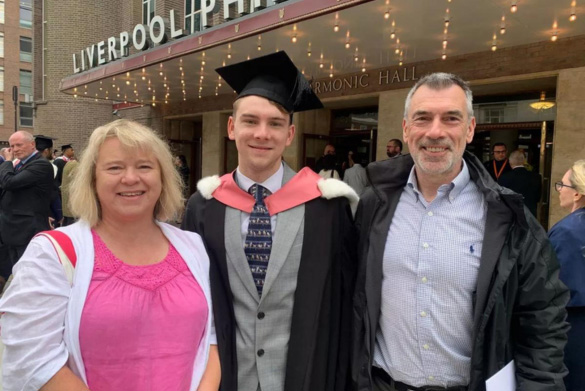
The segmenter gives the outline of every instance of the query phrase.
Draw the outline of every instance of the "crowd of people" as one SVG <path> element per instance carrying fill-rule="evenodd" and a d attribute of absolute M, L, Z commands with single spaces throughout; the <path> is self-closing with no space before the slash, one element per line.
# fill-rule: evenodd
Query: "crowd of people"
<path fill-rule="evenodd" d="M 41 149 L 43 141 L 25 132 L 14 133 L 0 163 L 0 240 L 12 263 L 1 272 L 14 278 L 0 300 L 4 390 L 81 391 L 145 390 L 300 391 L 491 391 L 487 382 L 498 377 L 498 391 L 581 390 L 585 383 L 582 353 L 585 330 L 585 160 L 576 161 L 556 185 L 562 207 L 571 213 L 546 233 L 535 217 L 536 193 L 520 182 L 540 182 L 540 178 L 526 175 L 524 152 L 514 150 L 508 159 L 505 146 L 494 144 L 494 160 L 485 164 L 464 149 L 476 132 L 469 85 L 455 74 L 435 73 L 420 78 L 405 101 L 402 141 L 394 138 L 387 143 L 388 159 L 370 164 L 355 150 L 338 166 L 333 145 L 327 145 L 315 171 L 307 167 L 296 172 L 281 159 L 295 137 L 294 113 L 323 107 L 307 81 L 283 51 L 216 70 L 237 93 L 226 132 L 238 149 L 238 166 L 234 172 L 202 179 L 186 204 L 180 229 L 165 222 L 176 220 L 184 208 L 189 172 L 185 157 L 173 158 L 168 145 L 156 132 L 133 121 L 120 119 L 94 130 L 78 162 L 64 149 L 59 175 Z M 56 242 L 37 232 L 50 230 L 49 214 L 56 177 L 60 185 L 64 218 Z M 402 154 L 403 141 L 411 153 Z M 73 264 L 72 278 L 66 271 Z"/>

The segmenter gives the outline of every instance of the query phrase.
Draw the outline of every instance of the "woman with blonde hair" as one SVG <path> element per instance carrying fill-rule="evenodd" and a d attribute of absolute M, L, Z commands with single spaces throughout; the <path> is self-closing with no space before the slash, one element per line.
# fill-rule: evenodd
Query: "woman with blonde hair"
<path fill-rule="evenodd" d="M 77 259 L 72 285 L 67 279 L 54 247 L 46 237 L 35 236 L 14 269 L 14 280 L 0 302 L 2 339 L 5 344 L 3 390 L 82 391 L 155 390 L 184 391 L 218 390 L 220 378 L 219 362 L 213 323 L 209 283 L 209 260 L 198 234 L 182 231 L 163 222 L 175 218 L 183 204 L 180 177 L 167 144 L 149 128 L 129 120 L 118 120 L 94 130 L 81 160 L 71 187 L 70 205 L 79 222 L 61 229 L 73 242 Z"/>
<path fill-rule="evenodd" d="M 565 363 L 570 372 L 565 379 L 566 391 L 582 390 L 585 383 L 585 360 L 582 355 L 585 348 L 585 160 L 579 160 L 565 173 L 561 181 L 555 183 L 555 189 L 559 194 L 560 206 L 571 213 L 553 226 L 549 232 L 550 241 L 554 248 L 560 265 L 560 279 L 569 287 L 571 297 L 567 307 L 567 321 L 572 325 L 568 335 L 568 342 L 565 349 Z"/>

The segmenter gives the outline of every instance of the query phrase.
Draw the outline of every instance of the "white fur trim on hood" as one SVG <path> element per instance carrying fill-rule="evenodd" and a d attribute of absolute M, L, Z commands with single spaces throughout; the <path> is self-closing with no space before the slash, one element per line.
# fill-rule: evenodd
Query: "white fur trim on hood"
<path fill-rule="evenodd" d="M 322 194 L 322 198 L 331 199 L 339 197 L 345 197 L 349 200 L 352 213 L 354 216 L 356 211 L 359 200 L 359 196 L 354 189 L 344 182 L 337 179 L 332 178 L 322 179 L 317 182 L 318 187 Z"/>
<path fill-rule="evenodd" d="M 318 187 L 321 192 L 321 197 L 327 199 L 331 199 L 339 197 L 346 197 L 349 201 L 352 212 L 354 215 L 359 201 L 359 197 L 353 188 L 344 182 L 333 178 L 329 178 L 325 179 L 320 179 L 317 183 Z M 217 174 L 213 176 L 205 177 L 198 181 L 197 188 L 201 195 L 207 200 L 211 199 L 214 191 L 220 186 L 221 182 L 220 178 Z"/>
<path fill-rule="evenodd" d="M 218 175 L 206 177 L 198 181 L 197 188 L 200 193 L 205 199 L 210 200 L 214 191 L 221 185 L 221 181 Z"/>

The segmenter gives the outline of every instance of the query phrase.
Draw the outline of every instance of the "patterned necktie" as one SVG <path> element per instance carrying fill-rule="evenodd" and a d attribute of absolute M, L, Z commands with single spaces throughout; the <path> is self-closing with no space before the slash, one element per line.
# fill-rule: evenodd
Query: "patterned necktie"
<path fill-rule="evenodd" d="M 262 296 L 262 292 L 272 245 L 272 236 L 270 216 L 264 202 L 264 198 L 270 194 L 269 190 L 258 184 L 255 184 L 249 188 L 249 193 L 253 195 L 256 201 L 249 219 L 248 231 L 244 245 L 244 251 L 249 264 L 253 279 L 260 297 Z"/>

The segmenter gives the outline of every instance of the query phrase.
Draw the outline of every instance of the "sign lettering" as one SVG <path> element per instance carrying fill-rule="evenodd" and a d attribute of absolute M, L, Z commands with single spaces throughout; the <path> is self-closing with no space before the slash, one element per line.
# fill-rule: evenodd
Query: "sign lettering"
<path fill-rule="evenodd" d="M 138 51 L 146 50 L 154 46 L 166 43 L 168 39 L 176 39 L 185 35 L 184 31 L 180 26 L 183 21 L 177 18 L 174 10 L 169 10 L 169 19 L 164 19 L 160 16 L 154 16 L 149 26 L 138 24 L 130 31 L 122 31 L 118 37 L 110 37 L 96 44 L 91 45 L 77 53 L 73 53 L 73 72 L 78 73 L 129 55 L 128 46 L 132 45 Z M 250 14 L 267 7 L 267 0 L 224 0 L 222 11 L 219 0 L 201 0 L 200 9 L 195 9 L 194 12 L 200 11 L 201 28 L 207 28 L 212 27 L 213 16 L 223 11 L 223 15 L 226 20 L 231 20 L 245 15 L 244 3 L 248 2 Z M 289 0 L 277 0 L 276 4 L 282 3 Z M 199 33 L 199 31 L 192 32 Z"/>
<path fill-rule="evenodd" d="M 340 91 L 352 90 L 369 87 L 370 83 L 369 81 L 370 73 L 364 73 L 359 75 L 348 76 L 322 81 L 314 81 L 313 88 L 315 93 L 319 94 Z M 381 70 L 378 74 L 378 85 L 396 84 L 420 79 L 416 75 L 416 67 L 409 68 Z"/>

